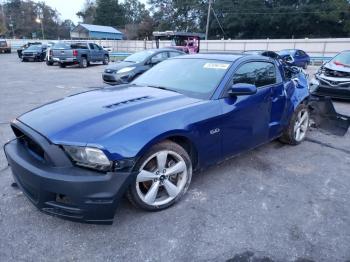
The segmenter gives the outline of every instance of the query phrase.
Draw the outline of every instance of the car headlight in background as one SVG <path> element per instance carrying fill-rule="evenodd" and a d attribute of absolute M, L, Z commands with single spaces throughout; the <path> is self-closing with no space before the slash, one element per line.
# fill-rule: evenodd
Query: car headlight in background
<path fill-rule="evenodd" d="M 65 151 L 70 157 L 74 162 L 76 165 L 80 166 L 94 169 L 100 171 L 109 171 L 111 168 L 112 164 L 102 150 L 95 148 L 90 147 L 68 146 L 63 146 L 63 147 Z"/>
<path fill-rule="evenodd" d="M 123 68 L 117 71 L 118 74 L 122 74 L 127 73 L 135 69 L 135 67 L 127 67 Z"/>

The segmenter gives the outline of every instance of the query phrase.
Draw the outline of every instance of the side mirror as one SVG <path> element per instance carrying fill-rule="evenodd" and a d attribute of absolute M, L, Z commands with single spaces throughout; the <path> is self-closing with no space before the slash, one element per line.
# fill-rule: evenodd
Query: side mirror
<path fill-rule="evenodd" d="M 255 85 L 251 84 L 242 83 L 238 83 L 233 85 L 229 88 L 228 94 L 231 96 L 237 96 L 248 95 L 252 95 L 256 93 L 257 93 L 257 88 Z"/>

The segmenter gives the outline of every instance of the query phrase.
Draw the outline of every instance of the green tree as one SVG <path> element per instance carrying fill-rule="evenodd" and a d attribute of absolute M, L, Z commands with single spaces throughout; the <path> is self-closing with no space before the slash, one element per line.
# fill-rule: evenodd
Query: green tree
<path fill-rule="evenodd" d="M 96 14 L 96 4 L 94 0 L 86 0 L 84 4 L 84 5 L 83 9 L 76 14 L 79 17 L 83 20 L 83 23 L 91 24 L 94 22 Z"/>
<path fill-rule="evenodd" d="M 118 0 L 97 0 L 96 3 L 96 13 L 94 21 L 94 24 L 101 25 L 120 27 L 123 27 L 125 24 L 125 20 L 124 11 Z"/>
<path fill-rule="evenodd" d="M 131 0 L 125 1 L 122 6 L 124 13 L 125 18 L 124 20 L 126 24 L 125 27 L 125 32 L 128 39 L 143 39 L 152 37 L 153 27 L 154 22 L 150 15 L 149 10 L 146 9 L 145 5 L 137 0 Z"/>

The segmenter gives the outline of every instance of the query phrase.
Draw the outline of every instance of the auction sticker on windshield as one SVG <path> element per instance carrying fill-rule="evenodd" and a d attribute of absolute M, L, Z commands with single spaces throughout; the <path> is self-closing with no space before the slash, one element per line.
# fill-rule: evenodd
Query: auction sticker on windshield
<path fill-rule="evenodd" d="M 226 70 L 229 66 L 231 64 L 223 63 L 207 63 L 205 64 L 204 64 L 203 68 L 212 69 L 217 69 Z"/>

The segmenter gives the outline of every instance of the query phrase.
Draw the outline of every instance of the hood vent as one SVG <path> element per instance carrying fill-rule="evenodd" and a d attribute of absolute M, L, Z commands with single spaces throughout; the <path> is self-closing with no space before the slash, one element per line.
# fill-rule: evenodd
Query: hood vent
<path fill-rule="evenodd" d="M 142 96 L 144 97 L 140 97 L 131 99 L 116 103 L 105 106 L 107 108 L 112 108 L 123 105 L 127 105 L 128 104 L 137 102 L 141 101 L 152 98 L 149 96 Z"/>

